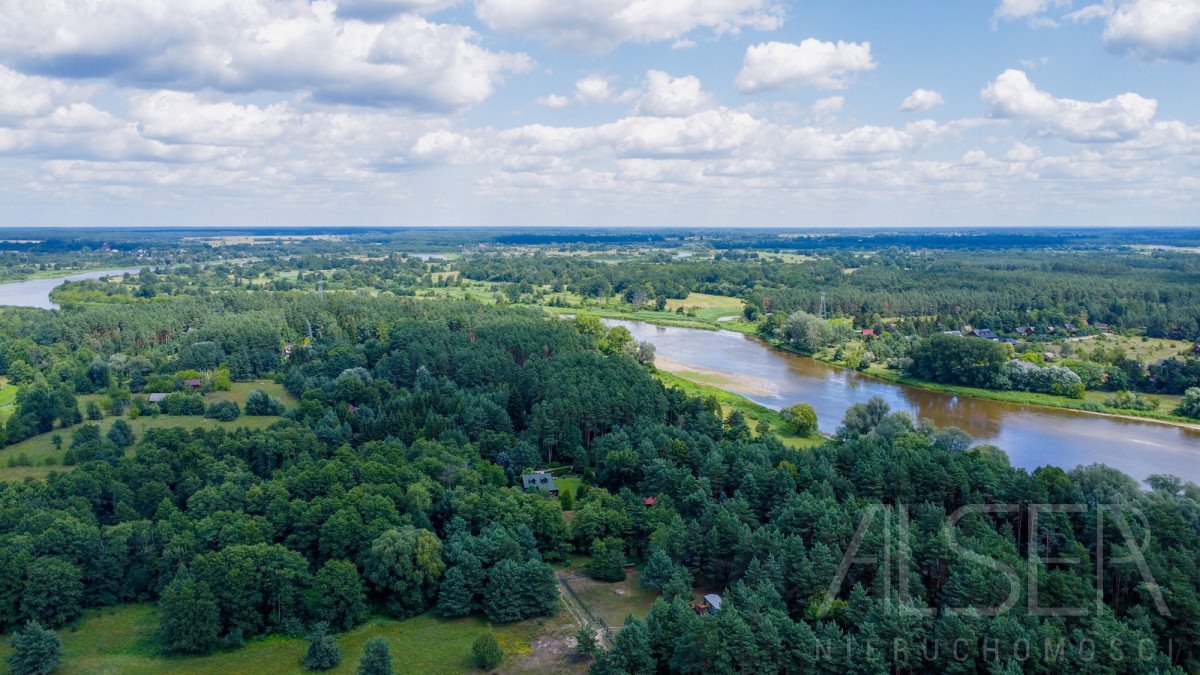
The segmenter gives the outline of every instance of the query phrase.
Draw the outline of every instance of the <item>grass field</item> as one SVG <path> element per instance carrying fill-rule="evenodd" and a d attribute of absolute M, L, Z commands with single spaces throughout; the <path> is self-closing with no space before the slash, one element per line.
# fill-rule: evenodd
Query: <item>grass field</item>
<path fill-rule="evenodd" d="M 53 471 L 71 470 L 61 465 L 65 450 L 69 446 L 72 435 L 79 425 L 64 429 L 59 429 L 27 439 L 19 443 L 0 449 L 0 481 L 19 481 L 28 477 L 41 478 Z M 161 415 L 157 417 L 141 417 L 134 419 L 122 416 L 132 427 L 136 437 L 140 438 L 147 429 L 177 427 L 185 429 L 226 427 L 266 428 L 279 419 L 278 417 L 255 417 L 241 416 L 230 422 L 223 422 L 198 416 L 173 416 Z M 210 403 L 222 400 L 233 400 L 244 406 L 246 397 L 253 388 L 261 387 L 270 394 L 278 397 L 290 406 L 296 402 L 282 386 L 268 380 L 234 383 L 230 391 L 210 393 L 206 397 L 206 402 Z M 23 455 L 35 465 L 10 467 L 8 460 Z M 102 433 L 106 433 L 118 417 L 106 417 L 94 423 L 100 424 Z M 56 434 L 63 439 L 63 449 L 55 449 L 52 438 Z M 95 396 L 80 397 L 81 407 Z M 47 460 L 53 461 L 53 465 L 46 465 Z"/>
<path fill-rule="evenodd" d="M 684 299 L 668 299 L 665 308 L 673 313 L 678 307 L 682 307 L 686 310 L 695 309 L 697 317 L 714 322 L 721 317 L 732 316 L 742 316 L 744 302 L 738 298 L 697 293 L 691 293 Z"/>
<path fill-rule="evenodd" d="M 566 611 L 557 616 L 494 626 L 479 617 L 445 621 L 428 614 L 404 621 L 377 618 L 337 637 L 342 657 L 339 667 L 327 672 L 338 674 L 355 673 L 366 640 L 383 636 L 389 643 L 396 673 L 458 674 L 471 671 L 469 660 L 473 641 L 489 630 L 495 635 L 507 657 L 499 672 L 569 672 L 578 668 L 566 660 L 565 643 L 574 630 Z M 139 604 L 89 611 L 77 624 L 58 631 L 63 644 L 63 662 L 56 674 L 134 674 L 138 675 L 175 674 L 302 673 L 301 661 L 308 645 L 305 639 L 278 635 L 253 640 L 240 649 L 193 657 L 163 656 L 157 652 L 153 636 L 159 622 L 153 605 Z M 10 650 L 7 638 L 0 647 L 0 657 L 6 657 Z M 7 673 L 7 662 L 0 662 L 0 673 Z"/>
<path fill-rule="evenodd" d="M 627 615 L 631 614 L 636 618 L 644 618 L 648 613 L 655 600 L 659 597 L 657 592 L 642 588 L 639 582 L 639 573 L 635 571 L 629 573 L 624 581 L 615 583 L 600 582 L 581 576 L 569 579 L 567 583 L 579 599 L 593 615 L 602 620 L 612 630 L 614 635 L 624 622 Z"/>
<path fill-rule="evenodd" d="M 682 390 L 690 396 L 706 397 L 713 396 L 720 403 L 724 417 L 734 410 L 739 411 L 748 419 L 748 423 L 753 430 L 759 420 L 766 420 L 772 432 L 780 436 L 784 443 L 794 448 L 810 448 L 821 444 L 825 439 L 819 436 L 807 437 L 798 436 L 790 431 L 779 412 L 756 403 L 739 395 L 711 385 L 686 379 L 687 373 L 672 373 L 659 370 L 654 374 L 664 385 Z"/>
<path fill-rule="evenodd" d="M 234 401 L 243 407 L 249 393 L 254 389 L 260 387 L 267 393 L 280 399 L 284 404 L 289 406 L 294 405 L 297 401 L 282 385 L 269 380 L 264 379 L 245 382 L 234 382 L 229 391 L 213 392 L 205 396 L 206 404 L 221 401 Z"/>
<path fill-rule="evenodd" d="M 570 491 L 573 497 L 577 494 L 579 488 L 582 483 L 582 478 L 577 476 L 573 477 L 556 478 L 555 482 L 561 492 Z"/>
<path fill-rule="evenodd" d="M 2 423 L 13 413 L 17 387 L 9 384 L 6 377 L 0 376 L 0 423 Z"/>
<path fill-rule="evenodd" d="M 1161 359 L 1171 358 L 1190 351 L 1194 344 L 1186 341 L 1114 335 L 1101 335 L 1096 337 L 1082 340 L 1074 340 L 1070 342 L 1075 351 L 1081 353 L 1101 347 L 1109 349 L 1115 346 L 1124 349 L 1127 355 L 1144 363 L 1153 363 Z"/>

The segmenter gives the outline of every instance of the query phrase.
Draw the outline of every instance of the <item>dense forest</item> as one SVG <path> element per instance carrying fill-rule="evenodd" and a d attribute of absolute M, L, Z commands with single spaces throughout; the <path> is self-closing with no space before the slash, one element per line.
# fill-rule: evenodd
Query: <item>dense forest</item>
<path fill-rule="evenodd" d="M 342 238 L 222 240 L 200 230 L 183 239 L 154 231 L 144 237 L 138 274 L 62 285 L 53 293 L 62 310 L 0 309 L 0 394 L 8 393 L 0 446 L 53 448 L 36 477 L 0 482 L 0 629 L 10 634 L 13 672 L 49 672 L 61 656 L 56 629 L 74 630 L 98 609 L 152 605 L 155 625 L 148 649 L 164 658 L 235 653 L 273 635 L 308 639 L 309 653 L 288 668 L 328 669 L 340 662 L 335 638 L 374 620 L 482 620 L 499 627 L 573 613 L 560 589 L 569 574 L 615 584 L 631 573 L 652 601 L 599 633 L 583 622 L 565 666 L 599 673 L 800 672 L 1193 672 L 1200 668 L 1200 487 L 1163 474 L 1140 483 L 1106 466 L 1014 468 L 1002 450 L 892 411 L 879 399 L 851 407 L 834 434 L 797 446 L 717 400 L 663 385 L 651 348 L 592 316 L 554 317 L 544 309 L 627 307 L 669 320 L 700 294 L 734 301 L 742 327 L 783 347 L 858 367 L 879 362 L 926 381 L 1077 397 L 1094 389 L 1112 393 L 1114 409 L 1147 403 L 1136 391 L 1179 395 L 1200 414 L 1199 359 L 1183 356 L 1144 362 L 1105 342 L 1068 344 L 1045 329 L 1077 322 L 1074 335 L 1099 337 L 1096 326 L 1194 339 L 1200 301 L 1195 255 L 1114 247 L 1100 235 L 998 238 L 985 257 L 968 245 L 924 249 L 891 235 L 855 235 L 887 247 L 742 249 L 756 234 L 491 233 L 470 256 L 456 251 L 475 239 L 460 233 L 363 232 Z M 87 267 L 133 240 L 119 233 L 7 252 L 41 271 Z M 1034 328 L 1020 344 L 948 334 L 969 322 L 1000 332 Z M 508 653 L 487 632 L 469 657 L 481 668 L 495 669 Z M 533 470 L 571 479 L 557 496 L 524 486 Z M 801 405 L 782 414 L 790 425 L 816 428 L 815 414 Z M 385 640 L 363 650 L 381 664 L 391 657 Z M 12 448 L 1 451 L 14 471 L 25 461 Z M 415 242 L 441 254 L 409 255 Z"/>
<path fill-rule="evenodd" d="M 136 372 L 147 382 L 182 369 L 225 366 L 239 379 L 275 374 L 300 401 L 268 429 L 157 429 L 135 439 L 88 436 L 77 446 L 78 466 L 47 479 L 0 485 L 0 625 L 13 630 L 32 620 L 53 628 L 75 620 L 84 608 L 154 599 L 159 604 L 161 651 L 191 653 L 231 647 L 268 632 L 302 633 L 317 622 L 342 631 L 377 613 L 403 618 L 429 611 L 448 617 L 479 613 L 501 624 L 558 610 L 553 564 L 577 554 L 633 560 L 662 596 L 644 619 L 630 619 L 592 665 L 594 672 L 742 672 L 1029 671 L 1159 672 L 1196 669 L 1200 491 L 1169 477 L 1154 478 L 1147 493 L 1129 478 L 1104 467 L 1018 471 L 996 447 L 965 448 L 960 435 L 919 426 L 877 401 L 852 408 L 835 437 L 812 451 L 798 451 L 699 400 L 661 386 L 628 350 L 616 348 L 588 322 L 553 319 L 533 310 L 414 300 L 274 293 L 222 295 L 146 305 L 98 306 L 57 313 L 7 310 L 2 314 L 9 373 L 18 360 L 29 369 L 15 421 L 38 412 L 23 405 L 33 393 L 128 387 Z M 519 489 L 522 472 L 544 466 L 568 466 L 588 484 L 570 505 Z M 1010 579 L 1020 608 L 1035 588 L 1041 607 L 1086 607 L 1086 616 L 1038 616 L 1027 611 L 950 613 L 947 608 L 999 606 L 1008 596 Z M 882 555 L 885 544 L 905 550 L 909 569 L 857 563 L 829 590 L 852 543 L 859 559 Z M 1142 573 L 1127 556 L 1095 549 L 1097 526 L 1120 545 L 1149 536 Z M 726 600 L 720 613 L 699 615 L 690 607 L 694 588 L 719 589 Z M 948 531 L 947 518 L 966 504 L 1015 504 L 1011 511 L 970 514 Z M 1085 504 L 1078 513 L 1041 513 L 1035 532 L 1026 528 L 1034 504 Z M 1143 513 L 1123 531 L 1100 514 L 1105 508 Z M 909 510 L 908 521 L 868 516 L 878 505 Z M 947 648 L 958 640 L 973 646 L 964 661 Z M 1098 560 L 1105 573 L 1098 603 L 1093 573 Z M 1046 644 L 1061 661 L 1043 659 Z M 902 577 L 909 595 L 894 595 Z M 955 555 L 959 545 L 979 555 Z M 1023 658 L 1022 643 L 1039 658 Z"/>

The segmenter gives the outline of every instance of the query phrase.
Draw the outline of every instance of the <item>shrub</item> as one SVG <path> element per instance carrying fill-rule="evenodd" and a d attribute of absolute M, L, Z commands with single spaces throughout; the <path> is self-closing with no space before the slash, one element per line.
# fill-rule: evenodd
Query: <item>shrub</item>
<path fill-rule="evenodd" d="M 205 413 L 205 417 L 227 422 L 236 419 L 241 413 L 239 406 L 234 401 L 220 401 L 210 405 Z"/>
<path fill-rule="evenodd" d="M 387 641 L 384 637 L 379 637 L 366 641 L 364 648 L 364 653 L 357 671 L 357 675 L 391 675 L 393 672 L 392 659 Z"/>
<path fill-rule="evenodd" d="M 284 407 L 281 401 L 277 398 L 269 395 L 261 388 L 256 388 L 249 393 L 246 402 L 245 411 L 246 415 L 253 416 L 275 416 L 283 413 Z"/>
<path fill-rule="evenodd" d="M 327 624 L 320 622 L 315 625 L 309 635 L 309 646 L 302 662 L 305 669 L 317 671 L 329 670 L 337 666 L 340 662 L 340 651 L 333 636 L 329 635 Z"/>
<path fill-rule="evenodd" d="M 1196 419 L 1200 419 L 1200 387 L 1193 387 L 1186 390 L 1185 394 L 1183 399 L 1175 410 L 1175 414 Z"/>
<path fill-rule="evenodd" d="M 473 662 L 479 669 L 487 671 L 493 670 L 499 666 L 503 659 L 503 653 L 495 637 L 490 633 L 484 633 L 474 643 L 472 649 Z"/>
<path fill-rule="evenodd" d="M 1157 400 L 1147 398 L 1128 391 L 1121 391 L 1109 396 L 1105 400 L 1105 405 L 1112 408 L 1141 411 L 1148 411 L 1157 409 L 1159 404 Z"/>
<path fill-rule="evenodd" d="M 160 404 L 161 411 L 165 414 L 174 416 L 203 415 L 205 411 L 203 398 L 200 394 L 181 392 L 174 392 L 167 395 Z"/>

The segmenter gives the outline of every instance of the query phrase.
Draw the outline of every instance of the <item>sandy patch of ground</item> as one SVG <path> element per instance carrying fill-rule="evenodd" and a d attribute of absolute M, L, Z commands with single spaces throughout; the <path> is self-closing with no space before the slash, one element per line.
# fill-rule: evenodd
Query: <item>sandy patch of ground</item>
<path fill-rule="evenodd" d="M 691 364 L 687 364 L 659 356 L 655 360 L 655 366 L 662 370 L 673 373 L 685 379 L 701 384 L 714 386 L 747 394 L 765 397 L 775 397 L 779 396 L 777 387 L 767 379 L 699 367 Z"/>

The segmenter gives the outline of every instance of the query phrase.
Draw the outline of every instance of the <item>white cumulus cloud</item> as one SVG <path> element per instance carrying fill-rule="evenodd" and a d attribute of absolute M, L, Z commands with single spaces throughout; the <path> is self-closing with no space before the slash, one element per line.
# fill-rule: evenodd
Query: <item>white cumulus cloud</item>
<path fill-rule="evenodd" d="M 71 88 L 62 82 L 49 78 L 25 75 L 0 65 L 0 120 L 31 117 L 44 114 L 77 95 Z"/>
<path fill-rule="evenodd" d="M 554 47 L 589 52 L 603 52 L 625 42 L 643 43 L 678 39 L 695 29 L 708 29 L 717 34 L 735 32 L 743 28 L 770 30 L 780 26 L 782 9 L 772 0 L 575 0 L 477 0 L 476 15 L 490 28 L 544 41 Z"/>
<path fill-rule="evenodd" d="M 252 105 L 241 105 L 228 101 L 205 101 L 190 92 L 157 91 L 133 96 L 130 107 L 131 118 L 136 121 L 144 137 L 173 143 L 223 145 L 260 145 L 280 138 L 290 117 L 286 104 L 279 103 L 263 108 Z"/>
<path fill-rule="evenodd" d="M 1070 0 L 1002 0 L 994 14 L 994 20 L 1025 20 L 1035 26 L 1050 26 L 1056 24 L 1056 20 L 1048 16 L 1050 10 L 1070 5 Z"/>
<path fill-rule="evenodd" d="M 425 13 L 434 12 L 458 4 L 459 0 L 336 0 L 336 11 L 338 15 L 353 18 L 360 18 L 368 20 L 375 20 L 392 17 L 404 13 Z"/>
<path fill-rule="evenodd" d="M 262 0 L 121 0 L 62 0 L 51 3 L 30 3 L 19 0 L 0 0 L 0 58 L 17 64 L 24 71 L 70 78 L 108 77 L 112 82 L 140 87 L 197 90 L 208 88 L 232 92 L 262 90 L 310 92 L 319 99 L 366 105 L 397 105 L 420 109 L 455 110 L 487 100 L 505 72 L 529 68 L 528 56 L 493 52 L 481 47 L 477 33 L 465 26 L 432 22 L 414 14 L 403 14 L 382 24 L 339 18 L 332 4 Z"/>
<path fill-rule="evenodd" d="M 1113 51 L 1142 61 L 1173 60 L 1196 62 L 1200 57 L 1200 0 L 1132 0 L 1118 5 L 1108 18 L 1104 38 L 1106 45 Z"/>
<path fill-rule="evenodd" d="M 841 89 L 847 87 L 847 79 L 856 72 L 872 70 L 878 66 L 871 56 L 870 43 L 826 42 L 811 38 L 798 44 L 775 42 L 762 43 L 748 47 L 744 57 L 743 66 L 735 81 L 736 88 L 743 93 L 752 93 L 810 86 L 825 89 Z"/>
<path fill-rule="evenodd" d="M 941 93 L 936 91 L 924 89 L 917 89 L 904 99 L 899 109 L 904 112 L 925 112 L 944 104 L 944 99 Z"/>
<path fill-rule="evenodd" d="M 687 116 L 712 106 L 712 96 L 703 91 L 700 80 L 694 76 L 672 77 L 667 73 L 659 70 L 649 70 L 646 75 L 646 89 L 637 106 L 637 113 L 654 116 Z"/>
<path fill-rule="evenodd" d="M 1009 69 L 983 89 L 982 98 L 992 106 L 993 115 L 1022 120 L 1034 126 L 1041 132 L 1060 136 L 1068 140 L 1079 142 L 1107 142 L 1127 140 L 1150 128 L 1157 109 L 1157 101 L 1129 92 L 1100 102 L 1089 102 L 1055 97 L 1049 93 L 1038 90 L 1023 71 Z"/>

